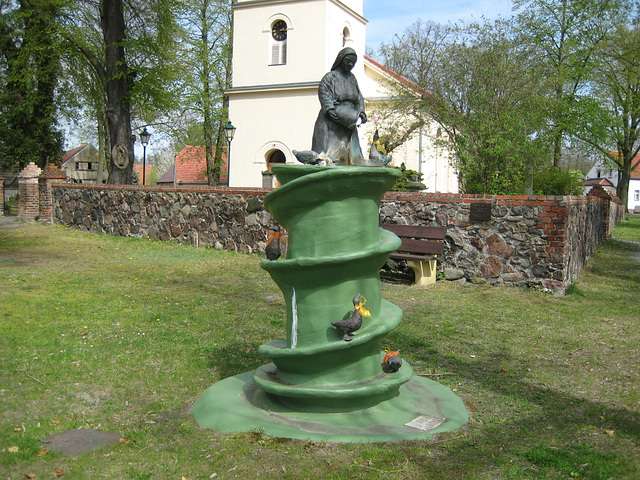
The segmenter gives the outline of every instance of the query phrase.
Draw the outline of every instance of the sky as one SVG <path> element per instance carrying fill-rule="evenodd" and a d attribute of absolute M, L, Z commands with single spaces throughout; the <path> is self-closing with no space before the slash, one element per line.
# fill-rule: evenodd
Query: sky
<path fill-rule="evenodd" d="M 380 43 L 390 41 L 395 34 L 402 35 L 407 27 L 419 19 L 426 21 L 431 20 L 440 24 L 454 23 L 460 20 L 480 19 L 483 15 L 486 19 L 508 18 L 511 14 L 512 0 L 364 0 L 364 16 L 369 22 L 367 26 L 367 47 L 377 50 Z"/>

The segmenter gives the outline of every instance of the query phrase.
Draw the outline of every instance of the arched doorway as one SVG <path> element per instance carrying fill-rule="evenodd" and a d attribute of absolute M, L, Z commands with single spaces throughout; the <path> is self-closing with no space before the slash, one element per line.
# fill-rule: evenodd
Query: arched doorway
<path fill-rule="evenodd" d="M 274 164 L 282 164 L 286 163 L 286 157 L 284 153 L 280 150 L 276 149 L 268 153 L 266 162 L 267 164 L 267 169 L 270 170 Z M 280 186 L 280 184 L 274 176 L 273 183 L 273 187 L 276 188 Z"/>
<path fill-rule="evenodd" d="M 280 150 L 274 150 L 268 154 L 267 161 L 267 168 L 270 170 L 274 163 L 275 164 L 281 164 L 286 163 L 286 157 L 284 153 Z"/>

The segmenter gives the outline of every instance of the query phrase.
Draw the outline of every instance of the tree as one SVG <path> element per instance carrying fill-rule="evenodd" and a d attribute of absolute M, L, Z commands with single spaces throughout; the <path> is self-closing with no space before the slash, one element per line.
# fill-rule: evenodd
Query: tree
<path fill-rule="evenodd" d="M 75 86 L 85 106 L 94 116 L 99 139 L 104 139 L 104 147 L 100 144 L 109 162 L 109 183 L 126 184 L 132 181 L 134 135 L 132 127 L 132 116 L 145 125 L 143 118 L 155 119 L 173 108 L 177 96 L 175 91 L 178 74 L 173 59 L 177 26 L 175 15 L 176 6 L 173 0 L 157 0 L 141 4 L 129 2 L 125 5 L 121 0 L 102 0 L 98 6 L 82 0 L 76 0 L 74 9 L 69 9 L 62 22 L 58 24 L 58 32 L 75 51 L 75 56 L 69 56 L 66 60 L 69 74 L 75 77 Z M 95 35 L 96 29 L 102 35 Z"/>
<path fill-rule="evenodd" d="M 640 26 L 628 22 L 617 28 L 614 35 L 602 44 L 598 52 L 598 66 L 594 73 L 591 94 L 580 99 L 580 111 L 589 111 L 592 121 L 584 125 L 582 129 L 576 133 L 583 140 L 598 149 L 605 157 L 616 165 L 619 171 L 619 180 L 616 192 L 624 205 L 628 205 L 628 192 L 631 173 L 640 163 L 640 65 Z"/>
<path fill-rule="evenodd" d="M 539 134 L 545 127 L 545 111 L 544 100 L 548 87 L 531 50 L 518 37 L 510 22 L 500 20 L 492 23 L 474 24 L 459 28 L 447 28 L 428 23 L 418 22 L 408 30 L 406 35 L 395 39 L 391 45 L 385 45 L 381 50 L 385 63 L 418 87 L 404 85 L 405 111 L 419 110 L 422 118 L 433 118 L 448 135 L 451 140 L 461 180 L 462 190 L 469 193 L 509 194 L 524 193 L 528 174 L 543 148 L 544 137 Z M 416 92 L 420 93 L 420 101 L 416 101 Z"/>
<path fill-rule="evenodd" d="M 23 168 L 31 160 L 43 168 L 49 163 L 58 161 L 61 157 L 63 136 L 57 125 L 57 108 L 55 94 L 60 68 L 59 58 L 60 44 L 51 25 L 59 17 L 62 4 L 55 0 L 23 0 L 16 4 L 9 1 L 0 3 L 0 47 L 2 78 L 0 94 L 0 153 L 5 167 Z"/>
<path fill-rule="evenodd" d="M 225 149 L 224 125 L 228 115 L 228 98 L 224 91 L 231 87 L 231 3 L 227 0 L 193 0 L 185 2 L 182 22 L 185 27 L 184 47 L 185 53 L 183 60 L 187 74 L 183 83 L 183 91 L 187 92 L 185 99 L 184 112 L 201 125 L 201 137 L 205 147 L 208 179 L 209 185 L 217 185 L 220 180 L 223 153 Z"/>
<path fill-rule="evenodd" d="M 615 25 L 620 22 L 628 7 L 628 0 L 514 0 L 514 7 L 520 11 L 517 17 L 518 26 L 523 34 L 522 39 L 537 47 L 540 55 L 538 59 L 546 69 L 545 76 L 551 80 L 553 89 L 549 106 L 550 134 L 553 140 L 553 165 L 560 167 L 564 138 L 572 133 L 581 121 L 580 116 L 576 116 L 575 103 L 588 82 L 594 67 L 595 54 L 601 42 L 605 40 Z"/>
<path fill-rule="evenodd" d="M 124 44 L 126 31 L 122 0 L 101 0 L 101 24 L 105 47 L 104 77 L 107 96 L 107 109 L 106 113 L 109 129 L 111 152 L 111 166 L 108 180 L 108 184 L 131 184 L 134 159 L 133 146 L 133 139 L 131 127 L 130 86 L 132 79 L 132 72 L 129 68 L 125 54 Z"/>

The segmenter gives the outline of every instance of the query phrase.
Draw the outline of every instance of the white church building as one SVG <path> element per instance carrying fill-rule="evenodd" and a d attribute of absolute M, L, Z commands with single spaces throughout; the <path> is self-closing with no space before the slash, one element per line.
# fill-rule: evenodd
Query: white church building
<path fill-rule="evenodd" d="M 275 163 L 299 164 L 292 150 L 310 150 L 315 121 L 319 111 L 318 86 L 321 79 L 331 68 L 338 52 L 346 46 L 356 49 L 358 60 L 353 71 L 365 100 L 368 122 L 358 129 L 363 154 L 368 155 L 377 119 L 384 116 L 382 106 L 389 103 L 391 95 L 388 85 L 397 82 L 392 72 L 365 56 L 366 20 L 363 16 L 363 0 L 237 0 L 233 7 L 233 77 L 229 97 L 229 119 L 237 129 L 231 144 L 229 166 L 229 186 L 234 187 L 262 187 L 262 173 Z M 407 168 L 423 173 L 423 182 L 429 192 L 458 193 L 458 181 L 455 169 L 450 165 L 448 149 L 434 142 L 439 130 L 434 123 L 411 135 L 408 140 L 391 152 L 392 165 L 399 166 L 404 163 Z"/>

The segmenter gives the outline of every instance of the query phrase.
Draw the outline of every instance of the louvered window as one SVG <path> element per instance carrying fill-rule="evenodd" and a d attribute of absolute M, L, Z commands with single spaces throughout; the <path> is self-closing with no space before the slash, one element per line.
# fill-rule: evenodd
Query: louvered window
<path fill-rule="evenodd" d="M 285 65 L 287 58 L 287 40 L 281 41 L 275 41 L 272 45 L 272 52 L 271 65 Z"/>
<path fill-rule="evenodd" d="M 271 52 L 270 65 L 285 65 L 287 61 L 287 33 L 288 27 L 287 23 L 284 19 L 280 18 L 271 23 L 271 41 L 270 39 Z"/>

